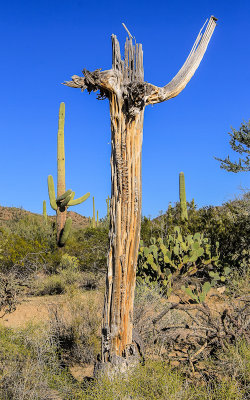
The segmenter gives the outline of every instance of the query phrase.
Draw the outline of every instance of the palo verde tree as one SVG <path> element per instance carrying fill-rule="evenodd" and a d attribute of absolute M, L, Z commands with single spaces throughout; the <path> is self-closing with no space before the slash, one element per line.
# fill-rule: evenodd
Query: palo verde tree
<path fill-rule="evenodd" d="M 135 359 L 136 347 L 133 343 L 132 333 L 134 292 L 136 279 L 136 270 L 140 235 L 141 217 L 141 158 L 144 110 L 147 105 L 159 103 L 170 99 L 178 95 L 185 87 L 197 69 L 203 57 L 216 25 L 216 19 L 212 16 L 208 21 L 205 31 L 201 30 L 187 59 L 183 66 L 174 78 L 165 87 L 159 87 L 144 81 L 143 56 L 142 45 L 135 42 L 126 27 L 129 37 L 126 39 L 124 61 L 121 57 L 120 48 L 116 35 L 112 35 L 112 69 L 104 71 L 98 69 L 92 72 L 85 69 L 83 71 L 84 77 L 72 76 L 72 80 L 64 83 L 65 85 L 90 92 L 99 90 L 98 99 L 108 98 L 110 106 L 111 130 L 111 189 L 110 222 L 108 264 L 102 328 L 102 351 L 101 358 L 102 364 L 109 363 L 126 367 L 131 362 Z"/>
<path fill-rule="evenodd" d="M 228 133 L 231 138 L 229 142 L 232 149 L 236 152 L 242 155 L 246 154 L 245 159 L 240 157 L 238 161 L 231 161 L 228 155 L 224 160 L 216 157 L 214 158 L 221 163 L 220 167 L 230 172 L 234 172 L 235 173 L 243 171 L 250 171 L 250 121 L 247 123 L 242 123 L 239 130 L 231 128 L 231 132 Z"/>

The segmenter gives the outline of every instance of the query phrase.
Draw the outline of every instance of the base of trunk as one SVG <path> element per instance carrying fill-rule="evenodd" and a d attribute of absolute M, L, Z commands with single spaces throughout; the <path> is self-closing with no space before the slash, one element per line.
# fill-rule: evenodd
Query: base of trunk
<path fill-rule="evenodd" d="M 109 357 L 109 361 L 106 362 L 98 361 L 95 363 L 94 372 L 94 379 L 104 375 L 111 379 L 112 379 L 121 374 L 126 375 L 129 371 L 137 366 L 141 361 L 141 357 L 137 350 L 136 351 L 136 346 L 132 344 L 133 345 L 129 345 L 124 356 L 113 355 Z"/>

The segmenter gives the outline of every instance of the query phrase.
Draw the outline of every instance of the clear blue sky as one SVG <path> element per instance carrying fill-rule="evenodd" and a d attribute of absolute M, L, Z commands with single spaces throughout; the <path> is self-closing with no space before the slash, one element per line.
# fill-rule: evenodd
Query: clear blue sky
<path fill-rule="evenodd" d="M 1 205 L 21 207 L 41 214 L 43 199 L 48 201 L 47 186 L 47 176 L 51 173 L 56 181 L 56 145 L 59 103 L 64 100 L 66 107 L 65 139 L 66 155 L 66 187 L 75 190 L 77 197 L 89 191 L 94 195 L 100 215 L 104 217 L 106 210 L 105 198 L 110 194 L 110 127 L 108 101 L 98 101 L 95 95 L 68 88 L 60 84 L 75 74 L 81 75 L 82 68 L 93 70 L 97 68 L 109 69 L 111 65 L 111 33 L 117 34 L 122 48 L 127 34 L 120 23 L 124 22 L 138 41 L 143 43 L 145 80 L 162 87 L 169 82 L 183 64 L 204 21 L 212 14 L 218 18 L 218 24 L 203 60 L 191 81 L 178 97 L 153 107 L 147 107 L 145 114 L 142 164 L 143 194 L 143 214 L 156 216 L 160 210 L 166 210 L 168 203 L 178 201 L 178 173 L 184 170 L 186 181 L 187 200 L 194 198 L 199 207 L 205 205 L 219 205 L 233 197 L 239 192 L 239 187 L 249 187 L 248 173 L 234 174 L 221 170 L 213 155 L 221 157 L 234 154 L 230 151 L 228 132 L 231 126 L 238 128 L 243 120 L 250 119 L 250 97 L 249 93 L 250 71 L 250 32 L 249 28 L 250 0 L 170 1 L 102 1 L 88 2 L 80 0 L 15 1 L 0 2 L 1 63 L 0 122 L 1 141 L 0 148 Z M 89 198 L 85 203 L 71 209 L 87 216 L 92 214 L 92 202 Z M 48 212 L 53 213 L 48 204 Z"/>

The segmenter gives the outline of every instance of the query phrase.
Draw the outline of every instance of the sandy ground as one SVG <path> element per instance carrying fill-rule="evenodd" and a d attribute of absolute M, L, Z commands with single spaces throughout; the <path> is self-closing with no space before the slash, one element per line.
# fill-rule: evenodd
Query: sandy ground
<path fill-rule="evenodd" d="M 32 297 L 28 297 L 23 299 L 20 304 L 17 305 L 16 310 L 12 313 L 5 315 L 1 320 L 1 324 L 7 327 L 16 328 L 24 326 L 26 323 L 31 322 L 37 323 L 38 322 L 45 321 L 49 319 L 49 309 L 55 305 L 64 304 L 65 300 L 64 296 L 60 295 L 53 295 L 55 296 Z"/>

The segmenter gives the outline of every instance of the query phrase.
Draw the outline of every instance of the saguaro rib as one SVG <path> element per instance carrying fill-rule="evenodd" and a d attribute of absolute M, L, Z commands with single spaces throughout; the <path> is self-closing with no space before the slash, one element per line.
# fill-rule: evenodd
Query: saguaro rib
<path fill-rule="evenodd" d="M 209 42 L 211 38 L 215 28 L 217 19 L 212 16 L 209 20 L 205 31 L 202 35 L 200 31 L 191 51 L 187 59 L 182 67 L 172 80 L 168 84 L 163 87 L 157 87 L 152 85 L 153 92 L 147 97 L 147 104 L 152 104 L 162 102 L 170 99 L 177 96 L 185 87 L 190 80 L 194 74 L 200 63 L 206 51 Z"/>

